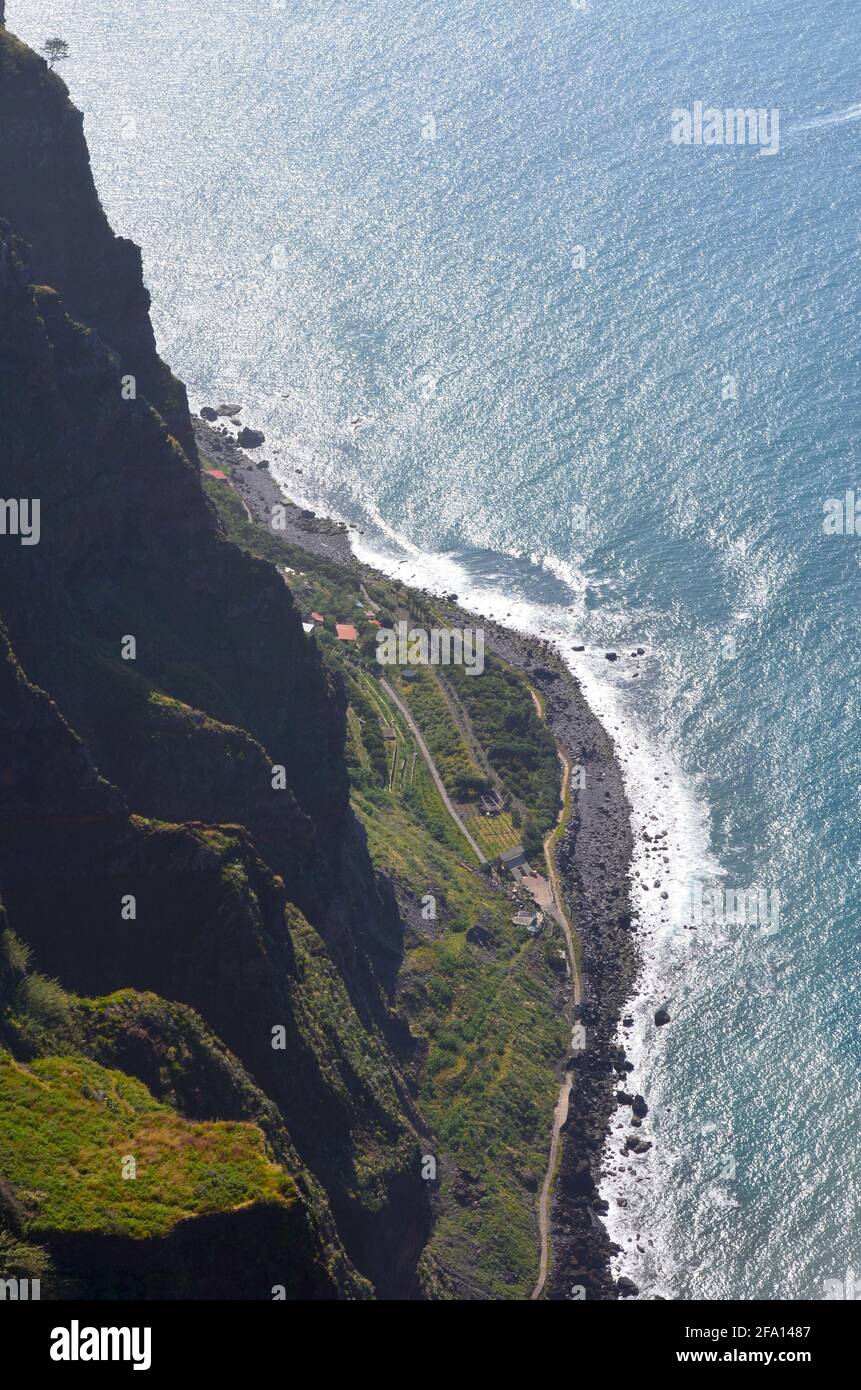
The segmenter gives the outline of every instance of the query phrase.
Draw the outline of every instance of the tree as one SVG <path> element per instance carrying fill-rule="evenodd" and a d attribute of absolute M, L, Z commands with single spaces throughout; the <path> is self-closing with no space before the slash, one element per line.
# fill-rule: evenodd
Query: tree
<path fill-rule="evenodd" d="M 53 37 L 46 40 L 42 50 L 47 57 L 50 69 L 53 69 L 56 63 L 62 61 L 68 57 L 69 53 L 69 47 L 67 42 L 61 38 L 57 37 Z"/>

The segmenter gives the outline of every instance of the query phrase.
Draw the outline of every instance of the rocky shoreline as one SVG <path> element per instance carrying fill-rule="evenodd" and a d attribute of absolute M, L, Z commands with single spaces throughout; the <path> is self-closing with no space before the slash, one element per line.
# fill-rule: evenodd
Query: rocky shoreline
<path fill-rule="evenodd" d="M 583 1001 L 578 1017 L 585 1031 L 586 1048 L 572 1057 L 574 1079 L 567 1120 L 562 1130 L 562 1157 L 554 1191 L 551 1215 L 553 1259 L 548 1285 L 549 1299 L 611 1299 L 636 1291 L 625 1281 L 613 1281 L 608 1263 L 616 1251 L 600 1218 L 606 1209 L 597 1192 L 605 1144 L 617 1106 L 617 1083 L 625 1079 L 631 1066 L 615 1042 L 619 1022 L 641 966 L 629 893 L 629 871 L 633 847 L 630 806 L 611 740 L 583 696 L 578 683 L 558 654 L 548 645 L 486 623 L 486 635 L 494 652 L 523 670 L 544 698 L 548 725 L 573 762 L 585 768 L 584 787 L 572 791 L 572 814 L 556 853 L 558 872 L 582 951 Z M 635 1129 L 641 1123 L 635 1114 L 631 1119 Z"/>
<path fill-rule="evenodd" d="M 254 459 L 238 444 L 238 437 L 230 433 L 223 424 L 217 428 L 214 422 L 193 417 L 194 436 L 201 454 L 206 456 L 215 469 L 229 468 L 231 484 L 253 518 L 266 524 L 271 521 L 273 505 L 286 505 L 284 528 L 279 533 L 287 540 L 315 554 L 351 568 L 357 565 L 349 539 L 349 529 L 342 523 L 318 516 L 311 510 L 297 506 L 285 496 L 271 474 L 269 461 L 264 458 Z"/>
<path fill-rule="evenodd" d="M 579 683 L 551 644 L 539 638 L 527 637 L 482 617 L 485 639 L 495 654 L 522 670 L 544 698 L 548 724 L 574 764 L 585 768 L 584 786 L 572 791 L 571 816 L 556 853 L 559 875 L 581 947 L 584 995 L 578 1018 L 585 1031 L 586 1047 L 569 1060 L 575 1075 L 551 1211 L 552 1264 L 546 1291 L 550 1299 L 610 1300 L 638 1292 L 629 1280 L 613 1280 L 609 1260 L 617 1251 L 600 1218 L 608 1208 L 597 1193 L 606 1141 L 618 1105 L 632 1102 L 631 1129 L 639 1128 L 646 1104 L 642 1097 L 628 1097 L 623 1085 L 632 1067 L 614 1039 L 641 966 L 628 882 L 633 848 L 631 813 L 620 766 L 610 738 L 582 694 Z M 288 503 L 284 536 L 293 544 L 371 578 L 374 572 L 353 555 L 348 527 L 289 503 L 269 471 L 240 448 L 236 438 L 210 421 L 193 420 L 198 447 L 216 469 L 227 463 L 232 484 L 253 519 L 268 525 L 275 505 Z M 448 622 L 475 626 L 477 618 L 449 597 L 444 601 Z M 629 1138 L 631 1155 L 638 1154 L 636 1131 Z"/>

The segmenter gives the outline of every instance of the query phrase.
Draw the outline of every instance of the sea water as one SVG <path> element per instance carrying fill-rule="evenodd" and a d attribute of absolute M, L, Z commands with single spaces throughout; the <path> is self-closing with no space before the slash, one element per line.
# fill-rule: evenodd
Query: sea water
<path fill-rule="evenodd" d="M 858 417 L 859 141 L 858 9 L 853 0 L 731 0 L 706 7 L 679 0 L 437 0 L 137 0 L 54 0 L 49 21 L 39 0 L 8 0 L 7 24 L 35 46 L 56 31 L 72 48 L 61 71 L 84 115 L 98 187 L 115 230 L 141 243 L 159 345 L 199 405 L 239 398 L 288 494 L 356 524 L 361 555 L 559 643 L 615 740 L 626 772 L 639 842 L 633 875 L 646 963 L 627 1045 L 651 1111 L 641 1133 L 654 1141 L 646 1157 L 619 1160 L 624 1128 L 613 1133 L 604 1188 L 620 1261 L 647 1296 L 788 1299 L 823 1296 L 823 1282 L 861 1265 L 859 1021 L 859 534 L 823 532 L 824 503 L 860 486 Z M 779 929 L 718 918 L 691 926 L 692 904 L 703 885 L 779 892 Z M 736 110 L 778 112 L 778 147 L 757 141 L 753 122 L 727 143 Z M 648 858 L 642 832 L 666 831 L 667 853 Z M 672 139 L 690 119 L 690 141 Z"/>

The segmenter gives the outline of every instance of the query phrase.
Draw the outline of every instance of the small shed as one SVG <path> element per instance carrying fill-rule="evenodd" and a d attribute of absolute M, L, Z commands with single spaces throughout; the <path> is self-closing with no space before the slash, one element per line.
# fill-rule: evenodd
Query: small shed
<path fill-rule="evenodd" d="M 517 846 L 502 853 L 499 858 L 502 868 L 512 873 L 515 877 L 519 877 L 521 873 L 530 871 L 523 846 Z"/>

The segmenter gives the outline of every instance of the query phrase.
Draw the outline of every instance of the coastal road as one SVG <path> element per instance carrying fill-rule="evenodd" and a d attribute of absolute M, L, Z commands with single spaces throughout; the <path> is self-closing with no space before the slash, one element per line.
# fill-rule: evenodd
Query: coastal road
<path fill-rule="evenodd" d="M 571 924 L 564 910 L 561 888 L 551 842 L 555 830 L 544 839 L 544 853 L 557 916 L 564 932 L 573 985 L 573 1003 L 579 1006 L 582 1001 L 582 978 L 574 946 Z M 557 829 L 565 812 L 565 805 L 570 787 L 571 765 L 566 754 L 558 744 L 557 751 L 563 769 L 562 790 L 563 805 L 557 820 Z"/>
<path fill-rule="evenodd" d="M 380 685 L 404 718 L 429 769 L 442 801 L 451 817 L 477 857 L 480 864 L 486 863 L 487 859 L 461 819 L 448 794 L 432 756 L 408 707 L 385 679 L 381 677 Z"/>
<path fill-rule="evenodd" d="M 543 1292 L 547 1277 L 549 1258 L 549 1212 L 550 1198 L 560 1142 L 561 1129 L 567 1119 L 570 1094 L 572 1087 L 571 1073 L 566 1071 L 554 1114 L 549 1159 L 539 1203 L 540 1257 L 539 1276 L 530 1300 L 538 1300 Z"/>
<path fill-rule="evenodd" d="M 561 1130 L 567 1119 L 572 1081 L 572 1072 L 566 1068 L 554 1113 L 549 1158 L 539 1201 L 540 1262 L 538 1278 L 530 1300 L 538 1300 L 542 1295 L 546 1284 L 549 1262 L 550 1201 L 560 1145 Z M 554 916 L 563 929 L 573 987 L 573 1000 L 575 1007 L 582 1002 L 582 978 L 574 947 L 573 934 L 570 922 L 565 911 L 551 841 L 564 815 L 570 788 L 571 765 L 567 756 L 557 741 L 557 751 L 562 767 L 562 808 L 557 819 L 557 827 L 544 838 L 544 852 L 554 905 Z M 535 692 L 530 691 L 540 717 L 544 718 L 543 708 Z"/>

